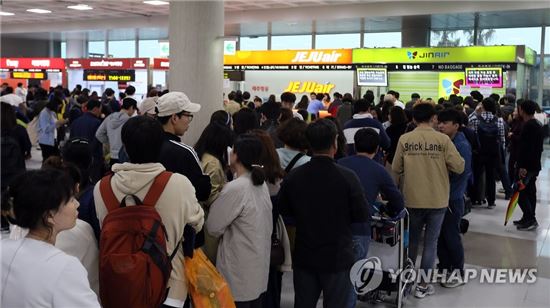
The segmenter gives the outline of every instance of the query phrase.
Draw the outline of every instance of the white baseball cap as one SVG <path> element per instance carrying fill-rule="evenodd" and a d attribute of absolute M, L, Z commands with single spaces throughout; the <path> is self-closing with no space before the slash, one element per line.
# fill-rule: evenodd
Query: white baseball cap
<path fill-rule="evenodd" d="M 174 114 L 180 113 L 181 111 L 185 111 L 193 113 L 198 112 L 202 107 L 198 104 L 191 102 L 186 94 L 182 92 L 170 92 L 160 97 L 157 102 L 158 117 L 170 116 Z"/>

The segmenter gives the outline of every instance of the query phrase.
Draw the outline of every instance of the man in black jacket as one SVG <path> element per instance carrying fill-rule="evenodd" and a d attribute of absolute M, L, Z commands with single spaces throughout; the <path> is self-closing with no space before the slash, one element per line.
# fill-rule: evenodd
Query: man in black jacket
<path fill-rule="evenodd" d="M 169 92 L 158 99 L 157 107 L 158 111 L 157 115 L 158 119 L 163 126 L 165 137 L 159 158 L 159 162 L 163 164 L 167 171 L 175 172 L 185 175 L 193 185 L 196 192 L 196 196 L 199 201 L 204 201 L 208 199 L 210 194 L 211 188 L 210 177 L 203 173 L 198 156 L 192 147 L 181 142 L 181 138 L 187 130 L 193 118 L 193 114 L 199 111 L 201 106 L 191 102 L 185 94 L 181 92 Z"/>
<path fill-rule="evenodd" d="M 541 157 L 543 150 L 543 143 L 544 137 L 542 125 L 534 116 L 537 104 L 529 99 L 518 106 L 518 112 L 524 122 L 523 128 L 519 140 L 519 157 L 516 166 L 520 177 L 526 186 L 520 193 L 518 202 L 523 214 L 522 219 L 514 222 L 518 230 L 525 231 L 533 230 L 538 227 L 538 223 L 536 219 L 536 180 L 541 168 Z"/>
<path fill-rule="evenodd" d="M 295 307 L 315 307 L 322 290 L 324 307 L 347 307 L 352 288 L 349 278 L 349 272 L 355 260 L 352 245 L 352 223 L 363 223 L 367 221 L 367 205 L 361 185 L 356 175 L 350 170 L 336 164 L 333 159 L 337 149 L 337 130 L 335 124 L 323 118 L 309 125 L 306 131 L 306 135 L 313 153 L 311 161 L 295 169 L 285 178 L 278 196 L 278 204 L 283 215 L 295 218 L 296 224 L 296 241 L 293 262 L 294 271 Z"/>

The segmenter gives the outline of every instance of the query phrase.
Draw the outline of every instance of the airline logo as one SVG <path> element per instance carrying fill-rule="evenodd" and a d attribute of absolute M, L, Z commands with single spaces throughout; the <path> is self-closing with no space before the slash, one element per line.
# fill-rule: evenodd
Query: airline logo
<path fill-rule="evenodd" d="M 31 65 L 34 67 L 44 67 L 46 68 L 50 66 L 50 60 L 48 59 L 41 59 L 39 60 L 31 60 Z"/>
<path fill-rule="evenodd" d="M 123 67 L 123 61 L 106 61 L 103 60 L 99 61 L 90 61 L 90 67 Z"/>
<path fill-rule="evenodd" d="M 419 59 L 439 58 L 445 58 L 449 56 L 451 52 L 424 52 L 420 54 L 416 51 L 407 51 L 407 56 L 410 60 Z"/>
<path fill-rule="evenodd" d="M 343 55 L 339 52 L 335 51 L 330 52 L 320 51 L 299 51 L 291 61 L 293 63 L 338 63 L 338 59 Z"/>
<path fill-rule="evenodd" d="M 320 93 L 329 93 L 336 85 L 329 83 L 323 84 L 311 81 L 302 82 L 300 81 L 290 81 L 287 87 L 283 92 L 302 93 L 309 93 L 313 92 Z"/>
<path fill-rule="evenodd" d="M 19 66 L 19 61 L 17 60 L 6 59 L 6 66 L 11 67 L 18 68 Z"/>

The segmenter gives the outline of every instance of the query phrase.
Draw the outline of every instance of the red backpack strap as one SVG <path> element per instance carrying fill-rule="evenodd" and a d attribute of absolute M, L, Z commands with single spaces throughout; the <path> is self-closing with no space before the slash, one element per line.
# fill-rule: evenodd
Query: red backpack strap
<path fill-rule="evenodd" d="M 172 174 L 171 172 L 164 171 L 158 175 L 155 179 L 143 201 L 143 204 L 152 206 L 156 206 L 155 205 L 163 192 L 165 187 L 167 184 Z"/>
<path fill-rule="evenodd" d="M 102 178 L 100 182 L 100 192 L 106 208 L 108 212 L 110 212 L 115 209 L 119 207 L 119 201 L 116 197 L 113 191 L 111 184 L 111 180 L 113 176 L 113 173 Z"/>

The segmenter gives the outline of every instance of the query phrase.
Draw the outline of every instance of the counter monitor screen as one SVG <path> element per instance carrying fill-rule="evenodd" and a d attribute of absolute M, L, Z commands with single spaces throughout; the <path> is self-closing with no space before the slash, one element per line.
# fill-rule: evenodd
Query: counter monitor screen
<path fill-rule="evenodd" d="M 357 68 L 357 78 L 359 86 L 388 86 L 387 77 L 387 68 Z"/>
<path fill-rule="evenodd" d="M 466 85 L 475 88 L 487 87 L 496 88 L 503 88 L 502 72 L 502 68 L 498 68 L 466 68 L 465 73 Z"/>

